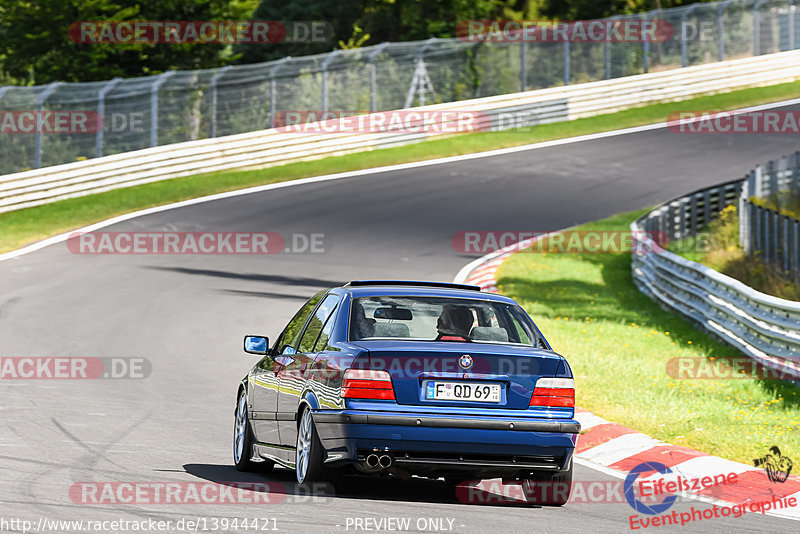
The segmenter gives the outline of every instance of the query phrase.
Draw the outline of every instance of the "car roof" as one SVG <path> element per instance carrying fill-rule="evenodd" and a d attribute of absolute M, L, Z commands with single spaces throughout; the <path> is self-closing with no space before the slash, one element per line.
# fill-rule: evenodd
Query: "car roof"
<path fill-rule="evenodd" d="M 454 284 L 439 284 L 422 282 L 395 280 L 380 280 L 378 281 L 361 281 L 344 285 L 341 289 L 348 291 L 353 298 L 376 296 L 406 296 L 459 298 L 501 302 L 508 304 L 517 304 L 513 299 L 498 294 L 479 291 L 477 286 L 470 286 Z"/>

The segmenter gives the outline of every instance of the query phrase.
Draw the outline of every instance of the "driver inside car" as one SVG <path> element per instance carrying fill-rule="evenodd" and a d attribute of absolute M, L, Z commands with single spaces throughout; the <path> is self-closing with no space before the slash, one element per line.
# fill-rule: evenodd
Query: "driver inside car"
<path fill-rule="evenodd" d="M 469 333 L 474 321 L 474 317 L 472 311 L 467 307 L 451 304 L 445 304 L 438 319 L 437 324 L 438 335 L 435 341 L 468 341 Z"/>

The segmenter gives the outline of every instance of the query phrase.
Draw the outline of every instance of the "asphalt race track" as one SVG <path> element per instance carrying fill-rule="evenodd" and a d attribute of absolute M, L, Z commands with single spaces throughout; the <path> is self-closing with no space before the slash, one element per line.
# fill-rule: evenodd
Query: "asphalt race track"
<path fill-rule="evenodd" d="M 244 333 L 275 335 L 305 299 L 317 290 L 352 279 L 377 277 L 449 280 L 474 257 L 454 252 L 450 239 L 463 230 L 548 231 L 665 201 L 698 188 L 741 176 L 756 164 L 799 148 L 795 138 L 788 135 L 683 135 L 660 129 L 549 148 L 277 189 L 171 210 L 130 220 L 106 230 L 279 232 L 283 235 L 325 233 L 325 253 L 258 255 L 80 255 L 71 253 L 63 242 L 0 264 L 0 356 L 80 356 L 147 358 L 153 371 L 147 379 L 70 380 L 3 380 L 0 384 L 0 519 L 49 520 L 179 519 L 218 518 L 271 518 L 280 532 L 354 532 L 377 526 L 366 522 L 356 531 L 355 518 L 410 518 L 410 531 L 499 532 L 624 532 L 633 511 L 626 503 L 570 504 L 563 508 L 495 506 L 462 503 L 440 481 L 359 481 L 347 494 L 310 497 L 297 491 L 290 471 L 280 469 L 269 475 L 236 473 L 232 465 L 231 443 L 236 386 L 256 358 L 241 352 Z M 77 504 L 70 497 L 70 487 L 77 482 L 267 482 L 281 504 Z M 798 528 L 792 521 L 748 514 L 743 517 L 709 520 L 674 531 L 789 532 Z M 577 465 L 576 480 L 609 481 L 615 478 Z M 677 504 L 677 511 L 710 505 L 695 502 Z M 442 528 L 427 519 L 443 518 Z M 18 524 L 0 530 L 22 531 Z"/>

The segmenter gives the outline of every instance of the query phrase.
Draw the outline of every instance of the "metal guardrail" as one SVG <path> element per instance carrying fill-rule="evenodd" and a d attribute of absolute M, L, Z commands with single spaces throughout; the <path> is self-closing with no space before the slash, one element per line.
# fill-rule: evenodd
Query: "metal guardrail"
<path fill-rule="evenodd" d="M 755 203 L 751 199 L 770 198 L 778 202 L 783 194 L 800 199 L 800 151 L 768 163 L 764 166 L 758 166 L 745 178 L 739 207 L 740 229 L 740 243 L 745 252 L 771 264 L 796 281 L 800 281 L 800 220 Z"/>
<path fill-rule="evenodd" d="M 295 133 L 271 129 L 231 136 L 180 143 L 0 176 L 0 213 L 89 194 L 201 173 L 233 169 L 255 169 L 352 152 L 409 144 L 434 136 L 435 132 L 412 133 L 388 129 L 378 133 Z M 522 120 L 505 125 L 513 127 L 568 120 L 612 112 L 654 102 L 685 99 L 698 95 L 790 81 L 800 78 L 800 50 L 763 56 L 588 83 L 416 108 L 417 111 L 476 111 L 481 118 L 476 128 L 501 129 L 499 118 L 503 113 Z"/>
<path fill-rule="evenodd" d="M 87 133 L 19 133 L 3 135 L 0 144 L 0 174 L 182 142 L 262 130 L 271 127 L 278 112 L 290 110 L 354 110 L 375 111 L 399 109 L 429 103 L 443 103 L 614 78 L 799 49 L 800 15 L 793 0 L 724 0 L 612 17 L 613 22 L 656 20 L 672 31 L 661 41 L 631 41 L 499 42 L 480 40 L 436 39 L 414 42 L 390 43 L 311 56 L 287 58 L 270 62 L 191 71 L 169 71 L 153 76 L 82 83 L 56 83 L 40 86 L 8 86 L 0 88 L 0 109 L 6 111 L 96 111 L 103 120 L 103 127 Z"/>
<path fill-rule="evenodd" d="M 690 194 L 667 203 L 652 211 L 631 224 L 631 230 L 640 242 L 632 256 L 632 278 L 640 290 L 662 305 L 677 312 L 766 366 L 800 378 L 800 303 L 763 294 L 734 279 L 698 263 L 687 260 L 662 248 L 652 239 L 652 235 L 664 235 L 672 240 L 691 236 L 727 206 L 739 202 L 745 181 L 737 180 Z"/>

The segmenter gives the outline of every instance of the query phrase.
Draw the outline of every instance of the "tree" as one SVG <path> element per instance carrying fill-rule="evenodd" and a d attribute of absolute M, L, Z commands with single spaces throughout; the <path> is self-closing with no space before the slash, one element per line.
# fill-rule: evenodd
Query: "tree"
<path fill-rule="evenodd" d="M 0 0 L 0 57 L 5 75 L 39 84 L 60 81 L 72 82 L 104 80 L 115 76 L 132 77 L 159 73 L 169 69 L 193 69 L 217 67 L 233 59 L 230 45 L 215 43 L 92 43 L 74 42 L 69 32 L 71 24 L 82 21 L 175 21 L 242 20 L 247 18 L 253 3 L 231 0 Z"/>

